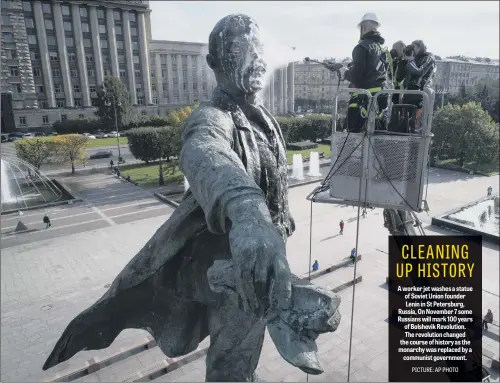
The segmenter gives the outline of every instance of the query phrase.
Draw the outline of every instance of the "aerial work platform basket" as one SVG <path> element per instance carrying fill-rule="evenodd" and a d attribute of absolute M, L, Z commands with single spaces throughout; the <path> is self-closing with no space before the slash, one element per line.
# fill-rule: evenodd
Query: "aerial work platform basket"
<path fill-rule="evenodd" d="M 434 95 L 432 90 L 420 91 L 382 90 L 373 96 L 367 91 L 362 89 L 344 89 L 335 96 L 332 117 L 333 124 L 331 146 L 332 167 L 323 184 L 307 197 L 314 202 L 328 203 L 413 211 L 426 211 L 426 202 L 424 198 L 424 188 L 426 184 L 428 173 L 429 148 L 432 135 L 431 130 Z M 344 92 L 363 94 L 368 98 L 368 113 L 366 129 L 359 133 L 337 131 L 337 107 L 338 95 Z M 423 97 L 423 106 L 418 129 L 390 129 L 399 124 L 391 123 L 391 119 L 400 118 L 405 105 L 391 105 L 390 99 L 394 93 L 404 95 L 418 95 Z M 389 100 L 388 115 L 379 120 L 377 102 L 381 95 L 387 95 Z M 416 112 L 416 107 L 407 104 L 407 120 L 412 111 Z"/>

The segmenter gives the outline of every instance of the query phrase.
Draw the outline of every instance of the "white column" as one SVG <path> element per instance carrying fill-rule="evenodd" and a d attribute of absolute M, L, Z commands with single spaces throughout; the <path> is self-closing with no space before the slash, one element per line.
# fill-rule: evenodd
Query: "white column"
<path fill-rule="evenodd" d="M 277 115 L 283 115 L 284 113 L 283 108 L 284 100 L 284 96 L 283 92 L 284 84 L 283 73 L 281 69 L 278 69 L 277 71 L 279 75 L 278 92 L 278 111 Z"/>
<path fill-rule="evenodd" d="M 287 72 L 288 76 L 288 93 L 289 111 L 293 112 L 295 111 L 294 102 L 295 97 L 294 92 L 294 87 L 295 83 L 294 81 L 295 77 L 294 68 L 294 63 L 292 62 L 290 63 L 289 63 Z"/>
<path fill-rule="evenodd" d="M 187 63 L 188 89 L 189 103 L 193 105 L 193 80 L 192 61 L 192 56 L 188 55 L 187 59 Z"/>
<path fill-rule="evenodd" d="M 183 82 L 184 84 L 183 75 L 182 56 L 181 54 L 177 54 L 177 74 L 178 78 L 179 94 L 179 103 L 184 103 L 184 97 Z"/>
<path fill-rule="evenodd" d="M 156 82 L 158 98 L 158 104 L 163 104 L 164 102 L 163 81 L 162 76 L 161 61 L 161 57 L 159 53 L 155 53 L 155 57 L 156 77 Z"/>
<path fill-rule="evenodd" d="M 44 19 L 41 3 L 40 1 L 34 1 L 33 6 L 38 44 L 40 52 L 40 56 L 46 97 L 49 108 L 55 108 L 56 106 L 50 62 L 45 28 Z"/>
<path fill-rule="evenodd" d="M 148 105 L 152 104 L 151 85 L 150 75 L 149 56 L 149 52 L 147 38 L 147 32 L 145 22 L 145 15 L 142 11 L 137 13 L 138 19 L 139 48 L 140 53 L 140 57 L 141 69 L 143 80 L 143 85 L 145 97 L 145 103 Z"/>
<path fill-rule="evenodd" d="M 274 74 L 273 72 L 270 76 L 270 88 L 269 93 L 270 101 L 269 106 L 271 114 L 275 114 L 274 106 L 275 102 L 275 91 L 274 93 L 275 87 L 275 81 Z"/>
<path fill-rule="evenodd" d="M 110 54 L 111 66 L 111 70 L 112 76 L 120 78 L 118 59 L 116 42 L 116 38 L 114 18 L 113 9 L 111 8 L 107 8 L 107 23 L 108 43 Z"/>
<path fill-rule="evenodd" d="M 168 91 L 169 102 L 170 104 L 174 103 L 174 85 L 173 81 L 172 60 L 172 56 L 171 54 L 167 54 L 167 61 L 166 59 L 167 65 L 167 71 Z"/>
<path fill-rule="evenodd" d="M 93 37 L 93 44 L 94 58 L 96 73 L 96 77 L 97 85 L 101 85 L 104 79 L 102 54 L 100 41 L 99 22 L 98 24 L 97 10 L 96 6 L 90 5 L 89 10 L 91 33 Z"/>
<path fill-rule="evenodd" d="M 284 66 L 282 69 L 283 85 L 283 112 L 286 113 L 288 112 L 288 81 L 287 70 L 287 66 Z"/>
<path fill-rule="evenodd" d="M 128 77 L 129 91 L 131 98 L 131 103 L 136 106 L 137 103 L 137 97 L 134 66 L 132 45 L 130 28 L 129 15 L 128 10 L 123 10 L 122 13 L 124 44 Z"/>
<path fill-rule="evenodd" d="M 73 92 L 68 62 L 68 55 L 67 51 L 61 6 L 61 4 L 57 2 L 53 4 L 54 21 L 55 27 L 58 46 L 58 51 L 61 69 L 61 73 L 63 81 L 63 85 L 65 100 L 66 107 L 73 107 Z"/>
<path fill-rule="evenodd" d="M 77 57 L 79 74 L 80 78 L 80 90 L 82 94 L 83 102 L 83 107 L 90 107 L 91 105 L 87 72 L 86 59 L 85 54 L 85 50 L 83 42 L 83 37 L 81 25 L 80 10 L 79 4 L 71 4 L 72 10 L 72 14 L 73 28 L 74 33 Z"/>
<path fill-rule="evenodd" d="M 203 60 L 205 60 L 205 55 L 198 55 L 197 58 L 197 65 L 196 69 L 197 75 L 196 73 L 197 82 L 198 102 L 201 102 L 203 98 L 202 93 L 203 95 L 202 88 L 203 81 L 202 78 L 202 70 Z"/>

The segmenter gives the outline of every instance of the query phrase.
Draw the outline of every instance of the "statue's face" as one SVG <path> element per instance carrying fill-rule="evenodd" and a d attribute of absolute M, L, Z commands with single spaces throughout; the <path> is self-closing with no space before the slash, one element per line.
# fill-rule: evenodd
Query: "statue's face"
<path fill-rule="evenodd" d="M 231 24 L 226 31 L 226 36 L 222 36 L 223 59 L 221 67 L 224 75 L 231 85 L 245 93 L 250 94 L 256 93 L 262 89 L 264 85 L 264 78 L 266 71 L 266 64 L 263 58 L 263 45 L 260 38 L 260 31 L 258 25 L 250 18 L 246 19 L 238 16 L 231 20 Z"/>

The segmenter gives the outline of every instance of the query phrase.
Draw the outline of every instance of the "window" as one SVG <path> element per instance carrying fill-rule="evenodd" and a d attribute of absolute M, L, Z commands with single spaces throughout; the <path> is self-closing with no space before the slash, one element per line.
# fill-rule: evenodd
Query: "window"
<path fill-rule="evenodd" d="M 23 4 L 23 10 L 26 11 L 32 11 L 31 2 L 29 1 L 24 1 Z"/>
<path fill-rule="evenodd" d="M 56 40 L 55 36 L 47 36 L 47 45 L 50 46 L 55 46 L 56 44 Z"/>
<path fill-rule="evenodd" d="M 59 77 L 61 76 L 60 69 L 58 68 L 52 68 L 52 73 L 53 77 Z"/>
<path fill-rule="evenodd" d="M 67 21 L 66 20 L 63 24 L 65 32 L 66 31 L 72 31 L 72 23 Z"/>
<path fill-rule="evenodd" d="M 165 69 L 163 69 L 162 68 L 161 73 L 162 78 L 165 78 L 167 74 L 167 70 Z"/>
<path fill-rule="evenodd" d="M 58 53 L 53 51 L 51 51 L 50 53 L 49 51 L 49 56 L 51 61 L 57 61 L 58 59 Z"/>
<path fill-rule="evenodd" d="M 144 98 L 138 98 L 137 101 L 138 105 L 144 105 Z"/>
<path fill-rule="evenodd" d="M 115 31 L 116 35 L 121 35 L 122 33 L 122 27 L 118 25 L 115 26 Z"/>
<path fill-rule="evenodd" d="M 6 50 L 6 55 L 8 59 L 16 59 L 18 57 L 17 52 L 17 50 L 13 49 L 9 50 Z"/>
<path fill-rule="evenodd" d="M 117 49 L 124 49 L 124 45 L 123 41 L 119 40 L 116 41 Z"/>
<path fill-rule="evenodd" d="M 158 98 L 157 97 L 153 97 L 153 104 L 157 105 L 158 103 Z"/>
<path fill-rule="evenodd" d="M 94 85 L 89 85 L 89 92 L 91 93 L 95 93 L 96 91 L 96 86 Z"/>
<path fill-rule="evenodd" d="M 80 86 L 77 84 L 73 84 L 73 92 L 76 93 L 80 93 Z"/>
<path fill-rule="evenodd" d="M 135 78 L 139 78 L 141 77 L 140 70 L 135 70 L 134 72 L 135 74 Z"/>
<path fill-rule="evenodd" d="M 162 85 L 163 90 L 166 91 L 168 90 L 168 84 L 164 83 Z"/>
<path fill-rule="evenodd" d="M 183 70 L 183 78 L 187 78 L 187 70 Z"/>
<path fill-rule="evenodd" d="M 69 47 L 73 47 L 74 45 L 74 39 L 70 37 L 66 37 L 66 46 Z"/>
<path fill-rule="evenodd" d="M 22 85 L 20 84 L 15 84 L 16 86 L 16 92 L 18 93 L 22 93 Z"/>
<path fill-rule="evenodd" d="M 56 106 L 59 108 L 64 108 L 65 104 L 66 103 L 62 100 L 56 100 Z M 61 121 L 67 120 L 66 119 L 66 115 L 61 115 Z"/>
<path fill-rule="evenodd" d="M 82 32 L 86 33 L 89 32 L 89 24 L 87 23 L 82 23 L 81 26 L 82 28 Z"/>
<path fill-rule="evenodd" d="M 193 90 L 195 90 L 196 92 L 197 88 L 197 83 L 193 83 Z"/>
<path fill-rule="evenodd" d="M 78 77 L 78 72 L 76 68 L 72 68 L 70 71 L 71 73 L 71 77 L 75 78 Z"/>
<path fill-rule="evenodd" d="M 91 54 L 86 54 L 86 62 L 89 63 L 93 63 L 93 55 Z"/>
<path fill-rule="evenodd" d="M 8 25 L 12 24 L 10 22 L 10 16 L 8 15 L 2 15 L 2 25 Z"/>
<path fill-rule="evenodd" d="M 42 122 L 43 124 L 47 124 L 49 123 L 49 119 L 48 116 L 42 116 Z"/>
<path fill-rule="evenodd" d="M 137 28 L 133 27 L 129 29 L 131 30 L 131 36 L 137 36 Z"/>
<path fill-rule="evenodd" d="M 202 86 L 202 90 L 205 91 L 207 90 L 207 84 L 205 81 Z"/>
<path fill-rule="evenodd" d="M 62 89 L 61 84 L 57 83 L 55 84 L 54 85 L 54 91 L 57 95 L 58 94 L 62 93 Z"/>
<path fill-rule="evenodd" d="M 126 75 L 126 71 L 121 69 L 120 72 L 120 77 L 123 78 L 127 77 Z"/>
<path fill-rule="evenodd" d="M 142 92 L 142 88 L 141 84 L 136 84 L 136 93 L 138 93 Z"/>
<path fill-rule="evenodd" d="M 141 115 L 144 116 L 148 115 L 147 114 L 147 112 L 145 111 L 141 111 Z"/>
<path fill-rule="evenodd" d="M 36 27 L 34 25 L 34 20 L 31 18 L 25 18 L 25 24 L 26 28 L 32 28 Z"/>
<path fill-rule="evenodd" d="M 130 12 L 129 14 L 129 18 L 131 22 L 132 21 L 135 22 L 136 20 L 136 14 L 134 12 Z"/>
<path fill-rule="evenodd" d="M 105 17 L 105 11 L 103 9 L 99 9 L 98 8 L 97 13 L 98 18 L 104 19 Z"/>
<path fill-rule="evenodd" d="M 33 76 L 36 77 L 41 77 L 41 69 L 39 68 L 33 68 Z"/>
<path fill-rule="evenodd" d="M 183 83 L 183 90 L 186 91 L 188 87 L 188 84 L 187 83 Z"/>
<path fill-rule="evenodd" d="M 134 50 L 138 50 L 138 42 L 136 41 L 132 41 L 132 49 Z"/>
<path fill-rule="evenodd" d="M 66 114 L 62 114 L 61 117 L 61 121 L 65 121 L 67 120 L 67 116 Z M 61 103 L 61 106 L 59 107 L 64 107 L 64 101 L 60 101 L 59 103 L 58 101 L 58 104 Z"/>
<path fill-rule="evenodd" d="M 49 30 L 53 30 L 54 28 L 52 20 L 45 19 L 45 21 L 44 19 L 45 28 Z"/>
<path fill-rule="evenodd" d="M 99 24 L 99 33 L 105 34 L 106 32 L 106 26 L 103 24 Z"/>
<path fill-rule="evenodd" d="M 156 92 L 157 91 L 157 87 L 156 84 L 152 84 L 151 87 L 153 92 Z"/>
<path fill-rule="evenodd" d="M 3 32 L 2 35 L 2 40 L 5 42 L 12 42 L 13 40 L 13 34 L 10 32 Z"/>
<path fill-rule="evenodd" d="M 139 56 L 134 55 L 133 58 L 133 63 L 135 64 L 139 64 L 140 62 Z"/>
<path fill-rule="evenodd" d="M 108 48 L 108 41 L 106 40 L 100 40 L 101 48 Z"/>
<path fill-rule="evenodd" d="M 19 75 L 19 71 L 18 67 L 10 67 L 10 73 L 12 77 L 18 77 Z"/>
<path fill-rule="evenodd" d="M 26 125 L 26 117 L 19 117 L 19 123 L 22 125 Z"/>
<path fill-rule="evenodd" d="M 125 63 L 125 56 L 123 55 L 118 55 L 118 62 L 121 63 Z"/>
<path fill-rule="evenodd" d="M 36 93 L 44 93 L 44 86 L 42 85 L 37 85 L 36 88 Z"/>
<path fill-rule="evenodd" d="M 62 13 L 63 15 L 68 16 L 70 15 L 70 7 L 67 5 L 62 5 L 61 7 Z"/>
<path fill-rule="evenodd" d="M 109 61 L 109 56 L 106 54 L 102 54 L 102 60 L 103 64 L 107 64 Z"/>
<path fill-rule="evenodd" d="M 156 71 L 155 70 L 151 70 L 150 72 L 150 76 L 151 78 L 155 78 L 156 76 Z"/>
<path fill-rule="evenodd" d="M 104 77 L 108 77 L 110 75 L 110 71 L 108 69 L 104 69 Z"/>
<path fill-rule="evenodd" d="M 37 43 L 37 39 L 35 35 L 28 35 L 28 43 L 34 45 L 38 44 Z"/>
<path fill-rule="evenodd" d="M 80 16 L 83 17 L 88 17 L 87 8 L 83 7 L 80 7 Z"/>
<path fill-rule="evenodd" d="M 89 77 L 93 77 L 94 75 L 94 70 L 92 69 L 87 69 L 87 76 Z"/>
<path fill-rule="evenodd" d="M 97 100 L 98 99 L 92 98 L 91 101 L 91 105 L 94 107 L 96 107 L 98 103 Z"/>
<path fill-rule="evenodd" d="M 84 114 L 79 114 L 78 117 L 80 119 L 84 119 L 85 118 Z"/>
<path fill-rule="evenodd" d="M 68 58 L 69 62 L 76 62 L 76 54 L 72 52 L 73 53 L 68 53 Z"/>
<path fill-rule="evenodd" d="M 47 14 L 51 14 L 51 7 L 49 3 L 42 3 L 42 9 L 43 13 Z"/>
<path fill-rule="evenodd" d="M 91 40 L 89 39 L 83 39 L 83 44 L 85 48 L 89 48 L 92 47 Z"/>
<path fill-rule="evenodd" d="M 114 10 L 113 15 L 114 20 L 121 20 L 121 16 L 119 11 L 115 11 Z"/>

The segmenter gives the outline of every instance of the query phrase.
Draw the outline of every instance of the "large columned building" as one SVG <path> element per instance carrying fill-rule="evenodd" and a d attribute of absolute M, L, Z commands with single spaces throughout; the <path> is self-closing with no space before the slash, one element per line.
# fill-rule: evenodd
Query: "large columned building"
<path fill-rule="evenodd" d="M 294 102 L 295 98 L 294 93 L 294 76 L 295 64 L 294 62 L 284 65 L 276 69 L 270 74 L 265 88 L 263 92 L 263 102 L 267 109 L 270 110 L 273 115 L 279 116 L 283 116 L 294 111 Z"/>

